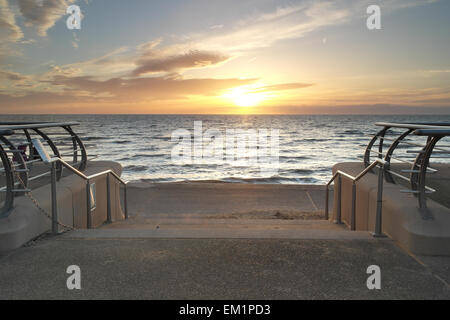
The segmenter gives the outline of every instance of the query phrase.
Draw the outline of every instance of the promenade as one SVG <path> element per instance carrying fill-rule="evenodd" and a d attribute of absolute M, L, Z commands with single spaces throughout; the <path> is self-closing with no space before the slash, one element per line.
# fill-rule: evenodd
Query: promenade
<path fill-rule="evenodd" d="M 129 185 L 130 220 L 105 225 L 98 229 L 70 231 L 58 236 L 47 235 L 0 257 L 0 299 L 450 299 L 450 257 L 413 257 L 388 238 L 375 240 L 368 232 L 351 232 L 344 226 L 320 219 L 319 197 L 324 196 L 323 187 L 279 186 L 273 189 L 269 186 L 225 184 L 181 184 Z M 67 275 L 66 268 L 70 265 L 78 265 L 81 270 L 81 290 L 68 290 L 66 286 Z M 370 265 L 378 265 L 381 269 L 381 290 L 369 290 L 365 284 L 369 275 L 365 272 Z M 275 200 L 280 199 L 285 206 L 280 207 Z M 261 217 L 256 216 L 258 211 L 262 212 Z"/>

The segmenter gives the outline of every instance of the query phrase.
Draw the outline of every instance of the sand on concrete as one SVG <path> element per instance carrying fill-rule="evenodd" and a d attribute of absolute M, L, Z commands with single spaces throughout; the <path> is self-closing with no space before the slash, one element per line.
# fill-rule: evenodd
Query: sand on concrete
<path fill-rule="evenodd" d="M 129 183 L 128 188 L 128 208 L 130 219 L 105 225 L 100 229 L 148 230 L 139 234 L 149 237 L 157 237 L 206 238 L 210 237 L 227 238 L 239 238 L 246 237 L 255 238 L 292 237 L 296 235 L 300 237 L 326 238 L 333 237 L 333 232 L 341 235 L 345 230 L 324 220 L 325 186 L 317 185 L 246 184 L 207 182 L 192 182 L 186 183 Z M 332 203 L 330 190 L 328 199 Z M 311 231 L 318 230 L 319 234 Z M 315 221 L 314 226 L 309 223 Z M 302 235 L 298 233 L 302 229 Z"/>
<path fill-rule="evenodd" d="M 291 185 L 269 184 L 246 184 L 199 182 L 190 182 L 188 183 L 129 183 L 128 188 L 128 209 L 132 216 L 140 218 L 179 218 L 183 217 L 213 219 L 284 219 L 288 220 L 301 219 L 324 219 L 325 187 L 321 185 Z"/>

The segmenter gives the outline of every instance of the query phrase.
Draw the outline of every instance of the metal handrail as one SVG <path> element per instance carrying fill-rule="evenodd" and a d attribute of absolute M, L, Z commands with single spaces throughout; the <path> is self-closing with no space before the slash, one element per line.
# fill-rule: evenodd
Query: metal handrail
<path fill-rule="evenodd" d="M 416 135 L 423 136 L 423 135 L 428 136 L 446 136 L 450 135 L 450 129 L 434 128 L 432 129 L 419 129 L 414 131 L 415 136 Z"/>
<path fill-rule="evenodd" d="M 37 154 L 31 142 L 33 135 L 37 136 L 43 139 L 51 149 L 53 156 L 59 157 L 72 155 L 72 165 L 77 167 L 79 171 L 83 171 L 87 165 L 88 157 L 85 146 L 77 134 L 72 130 L 72 126 L 79 125 L 78 122 L 71 121 L 69 122 L 0 122 L 0 157 L 1 165 L 0 172 L 5 178 L 4 186 L 0 188 L 0 192 L 5 193 L 3 203 L 0 207 L 0 218 L 8 216 L 14 204 L 14 197 L 20 195 L 29 190 L 28 186 L 31 181 L 44 177 L 49 174 L 41 174 L 31 177 L 31 169 L 35 163 L 43 161 Z M 46 128 L 61 128 L 62 132 L 57 133 L 61 137 L 66 137 L 72 144 L 63 146 L 72 148 L 71 152 L 66 148 L 62 154 L 55 140 L 49 137 L 56 131 L 44 132 Z M 56 177 L 58 181 L 62 176 L 62 165 L 58 162 Z M 19 176 L 24 189 L 22 190 L 15 188 Z M 16 135 L 23 134 L 26 136 L 18 138 L 26 141 L 17 141 Z"/>
<path fill-rule="evenodd" d="M 55 127 L 70 126 L 79 125 L 79 122 L 72 121 L 70 122 L 0 122 L 0 130 L 8 130 L 6 129 L 15 130 L 25 129 L 44 128 Z"/>
<path fill-rule="evenodd" d="M 52 158 L 51 165 L 51 172 L 53 172 L 52 177 L 56 175 L 54 173 L 56 169 L 55 163 L 59 162 L 65 167 L 86 181 L 87 213 L 87 227 L 89 230 L 92 226 L 91 205 L 90 188 L 91 180 L 97 178 L 106 174 L 107 178 L 106 184 L 107 186 L 107 221 L 108 223 L 112 222 L 111 209 L 110 184 L 109 177 L 111 175 L 124 186 L 124 211 L 125 219 L 128 219 L 127 192 L 127 186 L 128 182 L 125 181 L 112 170 L 110 169 L 97 173 L 88 176 L 83 173 L 72 166 L 61 158 Z M 56 202 L 56 179 L 52 179 L 51 184 L 52 182 L 52 222 L 52 229 L 53 233 L 58 233 L 58 218 Z"/>
<path fill-rule="evenodd" d="M 325 219 L 329 220 L 329 186 L 336 178 L 338 179 L 337 200 L 338 201 L 337 208 L 336 219 L 335 223 L 340 224 L 342 223 L 341 216 L 341 208 L 342 198 L 341 200 L 342 192 L 342 182 L 341 177 L 343 176 L 352 181 L 352 198 L 351 221 L 351 230 L 356 230 L 356 183 L 376 166 L 380 166 L 380 169 L 378 173 L 378 182 L 377 201 L 376 222 L 374 236 L 379 237 L 383 236 L 382 231 L 382 203 L 383 181 L 383 175 L 384 171 L 383 169 L 387 162 L 381 159 L 375 159 L 372 163 L 357 175 L 353 176 L 340 170 L 336 171 L 330 181 L 326 184 L 325 203 Z"/>
<path fill-rule="evenodd" d="M 382 126 L 383 128 L 373 136 L 366 148 L 364 155 L 364 164 L 367 168 L 371 162 L 370 157 L 372 152 L 376 154 L 379 159 L 383 158 L 388 163 L 383 167 L 385 180 L 390 183 L 396 183 L 393 176 L 409 182 L 411 190 L 403 192 L 410 192 L 417 196 L 419 205 L 424 219 L 431 219 L 432 217 L 428 210 L 426 205 L 427 193 L 436 191 L 426 185 L 426 174 L 438 171 L 429 167 L 429 160 L 434 150 L 442 154 L 450 153 L 450 150 L 446 149 L 441 146 L 436 146 L 437 142 L 444 137 L 450 136 L 450 123 L 406 123 L 384 122 L 377 122 L 376 126 Z M 400 143 L 418 147 L 422 150 L 414 150 L 416 154 L 414 161 L 410 161 L 392 156 Z M 401 170 L 401 172 L 409 172 L 409 178 L 398 172 L 394 172 L 390 167 L 391 159 L 402 162 L 411 166 L 409 170 Z M 422 136 L 427 136 L 427 142 L 423 145 L 405 140 L 411 134 Z M 406 129 L 405 131 L 394 139 L 385 137 L 388 131 L 395 128 Z M 386 140 L 391 142 L 387 151 L 383 152 L 384 143 Z M 376 140 L 380 142 L 377 145 L 378 151 L 372 149 L 375 145 Z M 408 153 L 414 153 L 410 149 Z"/>
<path fill-rule="evenodd" d="M 441 128 L 444 126 L 450 126 L 450 123 L 409 123 L 389 122 L 377 122 L 374 124 L 378 126 L 389 127 L 401 128 L 414 129 L 432 129 Z"/>

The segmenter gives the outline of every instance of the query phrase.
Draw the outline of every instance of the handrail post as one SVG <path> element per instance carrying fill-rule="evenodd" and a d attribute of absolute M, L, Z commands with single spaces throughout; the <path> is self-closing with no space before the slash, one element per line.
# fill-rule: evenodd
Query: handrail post
<path fill-rule="evenodd" d="M 110 187 L 110 175 L 108 172 L 106 175 L 107 193 L 107 223 L 111 223 L 112 222 L 111 211 L 111 204 Z"/>
<path fill-rule="evenodd" d="M 127 184 L 125 184 L 124 187 L 124 207 L 125 219 L 128 219 L 128 213 L 127 196 Z"/>
<path fill-rule="evenodd" d="M 328 220 L 329 218 L 329 192 L 328 183 L 325 187 L 325 220 Z"/>
<path fill-rule="evenodd" d="M 352 183 L 352 200 L 351 219 L 351 229 L 352 231 L 356 230 L 356 184 L 354 180 Z"/>
<path fill-rule="evenodd" d="M 382 212 L 383 190 L 383 183 L 384 165 L 383 165 L 379 167 L 378 178 L 377 202 L 376 213 L 376 218 L 375 231 L 373 234 L 374 237 L 385 237 L 385 236 L 382 232 Z"/>
<path fill-rule="evenodd" d="M 342 179 L 340 173 L 337 178 L 338 178 L 338 186 L 337 205 L 337 213 L 335 223 L 338 224 L 342 224 L 341 217 L 341 207 L 342 185 Z"/>
<path fill-rule="evenodd" d="M 56 163 L 54 160 L 51 164 L 51 200 L 52 222 L 52 232 L 53 234 L 57 234 L 59 233 L 58 226 L 58 222 L 57 201 L 57 197 L 56 182 L 57 178 L 56 167 Z"/>
<path fill-rule="evenodd" d="M 87 228 L 90 229 L 92 225 L 91 209 L 91 205 L 90 186 L 90 179 L 86 180 L 86 190 L 87 202 L 86 200 L 87 206 Z"/>

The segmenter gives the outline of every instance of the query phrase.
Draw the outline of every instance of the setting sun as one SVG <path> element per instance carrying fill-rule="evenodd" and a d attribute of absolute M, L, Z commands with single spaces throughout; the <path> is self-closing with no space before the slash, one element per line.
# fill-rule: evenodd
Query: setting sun
<path fill-rule="evenodd" d="M 264 93 L 259 92 L 255 92 L 248 88 L 243 87 L 239 87 L 231 90 L 222 96 L 232 101 L 236 106 L 243 107 L 252 107 L 256 106 L 264 100 L 265 100 L 266 96 Z"/>

